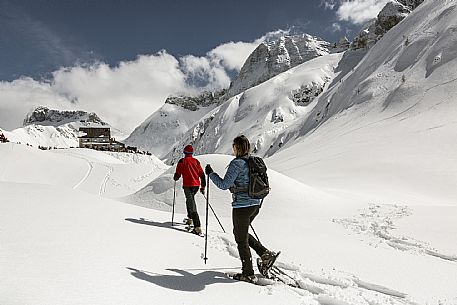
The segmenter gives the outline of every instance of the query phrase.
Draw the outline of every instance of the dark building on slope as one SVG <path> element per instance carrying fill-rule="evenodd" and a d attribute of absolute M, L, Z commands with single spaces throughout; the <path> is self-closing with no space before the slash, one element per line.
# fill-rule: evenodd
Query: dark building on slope
<path fill-rule="evenodd" d="M 99 150 L 114 151 L 125 151 L 125 146 L 123 143 L 115 141 L 115 139 L 111 137 L 110 128 L 90 127 L 80 127 L 79 130 L 83 135 L 79 137 L 79 148 L 87 148 Z"/>

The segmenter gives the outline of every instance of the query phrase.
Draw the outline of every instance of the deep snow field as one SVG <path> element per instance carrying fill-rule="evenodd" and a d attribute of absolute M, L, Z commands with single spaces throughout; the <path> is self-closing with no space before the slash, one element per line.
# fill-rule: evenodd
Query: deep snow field
<path fill-rule="evenodd" d="M 298 280 L 302 289 L 292 288 L 279 283 L 265 286 L 257 286 L 227 279 L 223 272 L 240 270 L 240 263 L 232 234 L 230 195 L 210 185 L 210 202 L 228 233 L 223 233 L 213 214 L 209 215 L 207 265 L 203 262 L 204 238 L 187 233 L 181 225 L 171 226 L 171 206 L 173 195 L 172 169 L 152 157 L 118 155 L 82 149 L 42 151 L 27 146 L 8 143 L 0 145 L 1 240 L 0 269 L 0 304 L 243 304 L 251 303 L 276 304 L 457 304 L 455 285 L 457 281 L 457 247 L 454 242 L 457 226 L 453 216 L 457 208 L 451 205 L 415 206 L 389 201 L 368 201 L 352 193 L 328 192 L 305 184 L 270 169 L 272 192 L 267 198 L 254 226 L 262 241 L 270 249 L 283 251 L 276 264 Z M 219 155 L 197 156 L 203 164 L 211 163 L 216 172 L 223 174 L 231 156 Z M 184 216 L 184 195 L 178 182 L 175 221 L 179 223 Z M 201 219 L 205 223 L 205 198 L 197 194 L 198 207 Z M 153 210 L 124 202 L 148 206 L 147 197 Z"/>

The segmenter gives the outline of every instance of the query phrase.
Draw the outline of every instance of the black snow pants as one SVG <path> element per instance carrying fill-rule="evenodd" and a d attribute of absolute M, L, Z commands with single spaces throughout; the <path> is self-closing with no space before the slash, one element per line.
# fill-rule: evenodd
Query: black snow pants
<path fill-rule="evenodd" d="M 251 246 L 256 252 L 260 257 L 267 250 L 262 244 L 249 233 L 249 227 L 253 220 L 258 215 L 260 206 L 251 206 L 253 207 L 239 208 L 234 208 L 232 212 L 233 230 L 234 235 L 237 245 L 240 257 L 242 264 L 242 273 L 246 275 L 252 275 L 254 274 L 250 249 Z"/>
<path fill-rule="evenodd" d="M 186 199 L 186 203 L 187 213 L 188 218 L 192 219 L 195 228 L 196 227 L 201 227 L 201 224 L 197 210 L 196 203 L 194 198 L 200 187 L 196 186 L 194 187 L 183 187 Z"/>

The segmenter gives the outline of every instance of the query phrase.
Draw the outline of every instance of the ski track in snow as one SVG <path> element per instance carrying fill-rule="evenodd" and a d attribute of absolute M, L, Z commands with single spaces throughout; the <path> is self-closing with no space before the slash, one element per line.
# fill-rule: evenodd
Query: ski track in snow
<path fill-rule="evenodd" d="M 82 185 L 87 179 L 90 175 L 93 169 L 93 165 L 90 161 L 86 160 L 88 159 L 80 158 L 87 162 L 88 168 L 88 169 L 84 177 L 74 186 L 73 185 L 73 189 L 76 189 Z"/>
<path fill-rule="evenodd" d="M 269 294 L 279 293 L 286 289 L 288 289 L 299 297 L 311 298 L 320 305 L 347 305 L 351 304 L 366 305 L 380 305 L 384 304 L 397 305 L 412 305 L 416 304 L 405 293 L 372 283 L 366 282 L 351 274 L 335 270 L 327 271 L 305 270 L 290 263 L 284 262 L 279 259 L 275 265 L 286 274 L 282 277 L 288 282 L 299 287 L 292 287 L 277 281 L 260 277 L 259 284 L 262 288 L 261 292 Z M 227 236 L 219 235 L 208 235 L 209 247 L 223 253 L 227 253 L 234 258 L 239 259 L 237 247 Z M 253 263 L 257 258 L 253 257 Z"/>
<path fill-rule="evenodd" d="M 395 229 L 394 220 L 411 215 L 411 212 L 408 207 L 396 205 L 386 205 L 370 204 L 369 207 L 353 218 L 339 219 L 333 219 L 333 222 L 343 225 L 345 228 L 368 237 L 369 244 L 376 247 L 382 244 L 385 244 L 395 249 L 403 251 L 408 251 L 419 254 L 428 255 L 453 262 L 457 262 L 457 255 L 444 254 L 439 252 L 427 243 L 405 236 L 394 236 L 390 231 Z"/>
<path fill-rule="evenodd" d="M 114 170 L 114 167 L 106 164 L 99 163 L 95 163 L 87 158 L 78 154 L 73 153 L 65 152 L 66 155 L 84 160 L 88 165 L 89 166 L 88 170 L 83 178 L 74 187 L 73 185 L 73 189 L 76 189 L 80 187 L 89 177 L 93 171 L 94 167 L 94 165 L 99 165 L 103 166 L 107 168 L 107 172 L 100 184 L 99 190 L 98 194 L 101 196 L 105 194 L 107 182 L 110 180 L 110 177 Z"/>
<path fill-rule="evenodd" d="M 100 186 L 99 196 L 100 194 L 100 196 L 104 195 L 106 191 L 106 187 L 107 183 L 110 179 L 110 177 L 114 170 L 113 166 L 106 165 L 102 165 L 104 166 L 108 169 L 107 173 L 104 178 Z"/>

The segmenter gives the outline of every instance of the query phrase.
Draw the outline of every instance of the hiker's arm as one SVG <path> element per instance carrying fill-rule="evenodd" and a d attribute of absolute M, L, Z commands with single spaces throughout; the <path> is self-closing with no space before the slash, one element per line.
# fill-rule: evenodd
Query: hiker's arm
<path fill-rule="evenodd" d="M 173 179 L 176 181 L 181 177 L 182 173 L 182 165 L 183 167 L 182 158 L 178 163 L 176 169 Z"/>
<path fill-rule="evenodd" d="M 234 182 L 238 175 L 240 170 L 239 165 L 234 159 L 229 165 L 229 166 L 225 175 L 223 179 L 216 173 L 214 172 L 209 175 L 210 178 L 217 187 L 223 190 L 227 190 L 228 189 L 234 185 Z"/>

